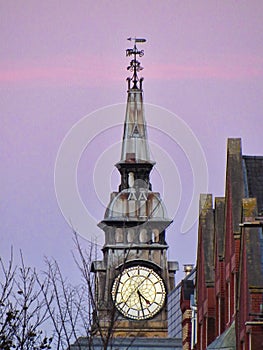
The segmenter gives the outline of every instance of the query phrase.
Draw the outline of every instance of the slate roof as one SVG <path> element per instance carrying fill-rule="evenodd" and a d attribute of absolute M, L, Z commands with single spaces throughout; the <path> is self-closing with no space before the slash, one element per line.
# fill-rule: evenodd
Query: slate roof
<path fill-rule="evenodd" d="M 258 211 L 263 214 L 263 156 L 243 156 L 243 168 L 245 187 L 245 191 L 246 197 L 257 198 Z"/>
<path fill-rule="evenodd" d="M 215 350 L 219 349 L 230 350 L 235 350 L 236 348 L 236 343 L 235 326 L 235 322 L 233 322 L 229 328 L 228 328 L 211 343 L 207 348 L 207 350 Z"/>
<path fill-rule="evenodd" d="M 256 198 L 257 202 L 257 207 L 259 216 L 263 216 L 263 156 L 243 156 L 243 170 L 245 189 L 245 193 L 246 197 L 251 198 Z M 250 285 L 263 285 L 263 240 L 262 229 L 253 228 L 253 232 L 248 231 L 246 235 L 246 244 L 247 254 L 251 263 L 248 265 L 249 273 L 248 279 Z"/>
<path fill-rule="evenodd" d="M 108 347 L 109 349 L 128 350 L 126 349 L 135 350 L 161 350 L 159 349 L 168 350 L 182 350 L 182 340 L 179 338 L 149 338 L 139 337 L 135 338 L 126 336 L 125 338 L 121 337 L 111 338 Z M 91 348 L 95 350 L 101 350 L 103 347 L 102 341 L 100 337 L 94 337 L 90 345 L 90 340 L 85 337 L 80 337 L 74 344 L 70 345 L 69 350 L 86 350 Z"/>

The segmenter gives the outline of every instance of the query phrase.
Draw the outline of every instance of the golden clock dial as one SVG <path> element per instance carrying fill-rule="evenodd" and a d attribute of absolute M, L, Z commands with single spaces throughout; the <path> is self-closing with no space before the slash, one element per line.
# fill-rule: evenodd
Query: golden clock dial
<path fill-rule="evenodd" d="M 115 280 L 112 289 L 112 295 L 113 301 L 117 309 L 125 316 L 129 318 L 138 320 L 152 318 L 155 314 L 159 312 L 164 305 L 165 302 L 166 292 L 164 283 L 162 279 L 156 272 L 149 268 L 142 266 L 136 266 L 125 269 Z"/>

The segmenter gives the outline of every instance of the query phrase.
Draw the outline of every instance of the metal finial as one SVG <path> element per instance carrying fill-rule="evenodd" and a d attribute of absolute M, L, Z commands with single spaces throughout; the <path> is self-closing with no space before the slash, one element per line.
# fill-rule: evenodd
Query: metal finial
<path fill-rule="evenodd" d="M 135 45 L 138 43 L 142 43 L 146 42 L 146 39 L 142 38 L 129 38 L 126 40 L 133 41 L 134 41 L 134 47 L 131 49 L 127 49 L 126 52 L 126 56 L 132 56 L 133 54 L 133 58 L 130 63 L 130 65 L 126 69 L 130 71 L 134 73 L 133 74 L 131 78 L 128 78 L 129 82 L 131 80 L 133 83 L 133 88 L 138 88 L 137 83 L 140 81 L 138 76 L 138 72 L 144 69 L 140 66 L 140 62 L 137 59 L 137 54 L 140 58 L 141 57 L 144 55 L 144 50 L 138 50 L 137 46 Z M 140 83 L 140 89 L 141 87 L 141 81 Z"/>

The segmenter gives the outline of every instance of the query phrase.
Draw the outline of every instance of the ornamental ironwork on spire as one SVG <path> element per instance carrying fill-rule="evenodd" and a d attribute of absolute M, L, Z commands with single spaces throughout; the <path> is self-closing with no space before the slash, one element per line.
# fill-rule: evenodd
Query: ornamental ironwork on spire
<path fill-rule="evenodd" d="M 127 70 L 131 71 L 133 73 L 132 77 L 128 77 L 127 79 L 128 83 L 128 89 L 130 89 L 130 85 L 131 81 L 133 84 L 132 88 L 134 89 L 138 88 L 138 83 L 140 83 L 140 88 L 141 90 L 143 78 L 139 79 L 138 74 L 142 69 L 143 71 L 143 67 L 141 67 L 140 63 L 137 59 L 138 56 L 141 57 L 144 55 L 144 50 L 139 50 L 136 45 L 138 43 L 142 43 L 146 42 L 146 39 L 142 38 L 129 38 L 126 40 L 133 41 L 134 41 L 134 47 L 126 50 L 126 56 L 128 57 L 133 56 L 133 58 L 130 62 L 130 64 L 127 68 Z"/>

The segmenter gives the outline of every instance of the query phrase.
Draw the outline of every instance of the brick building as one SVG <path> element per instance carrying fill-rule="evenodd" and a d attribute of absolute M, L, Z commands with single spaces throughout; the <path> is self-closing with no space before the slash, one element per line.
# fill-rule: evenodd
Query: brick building
<path fill-rule="evenodd" d="M 182 346 L 183 350 L 191 350 L 190 344 L 195 344 L 193 336 L 195 332 L 194 327 L 195 329 L 195 319 L 193 310 L 194 290 L 194 284 L 195 274 L 196 270 L 194 269 L 190 276 L 194 278 L 186 278 L 181 281 L 181 288 L 180 305 L 182 316 L 181 326 L 182 328 Z"/>
<path fill-rule="evenodd" d="M 222 349 L 255 350 L 263 349 L 263 237 L 262 233 L 263 219 L 263 156 L 242 156 L 241 139 L 229 139 L 227 149 L 227 165 L 226 174 L 225 197 L 215 198 L 214 205 L 211 194 L 203 194 L 200 198 L 200 210 L 198 238 L 196 287 L 198 331 L 196 349 Z"/>
<path fill-rule="evenodd" d="M 196 270 L 192 264 L 185 264 L 184 267 L 185 276 L 183 280 L 168 294 L 167 302 L 168 314 L 168 336 L 172 338 L 182 339 L 183 350 L 188 350 L 189 336 L 191 339 L 191 335 L 192 323 L 194 322 L 194 318 L 192 316 L 191 302 L 193 301 L 194 294 L 194 290 L 195 278 Z"/>

